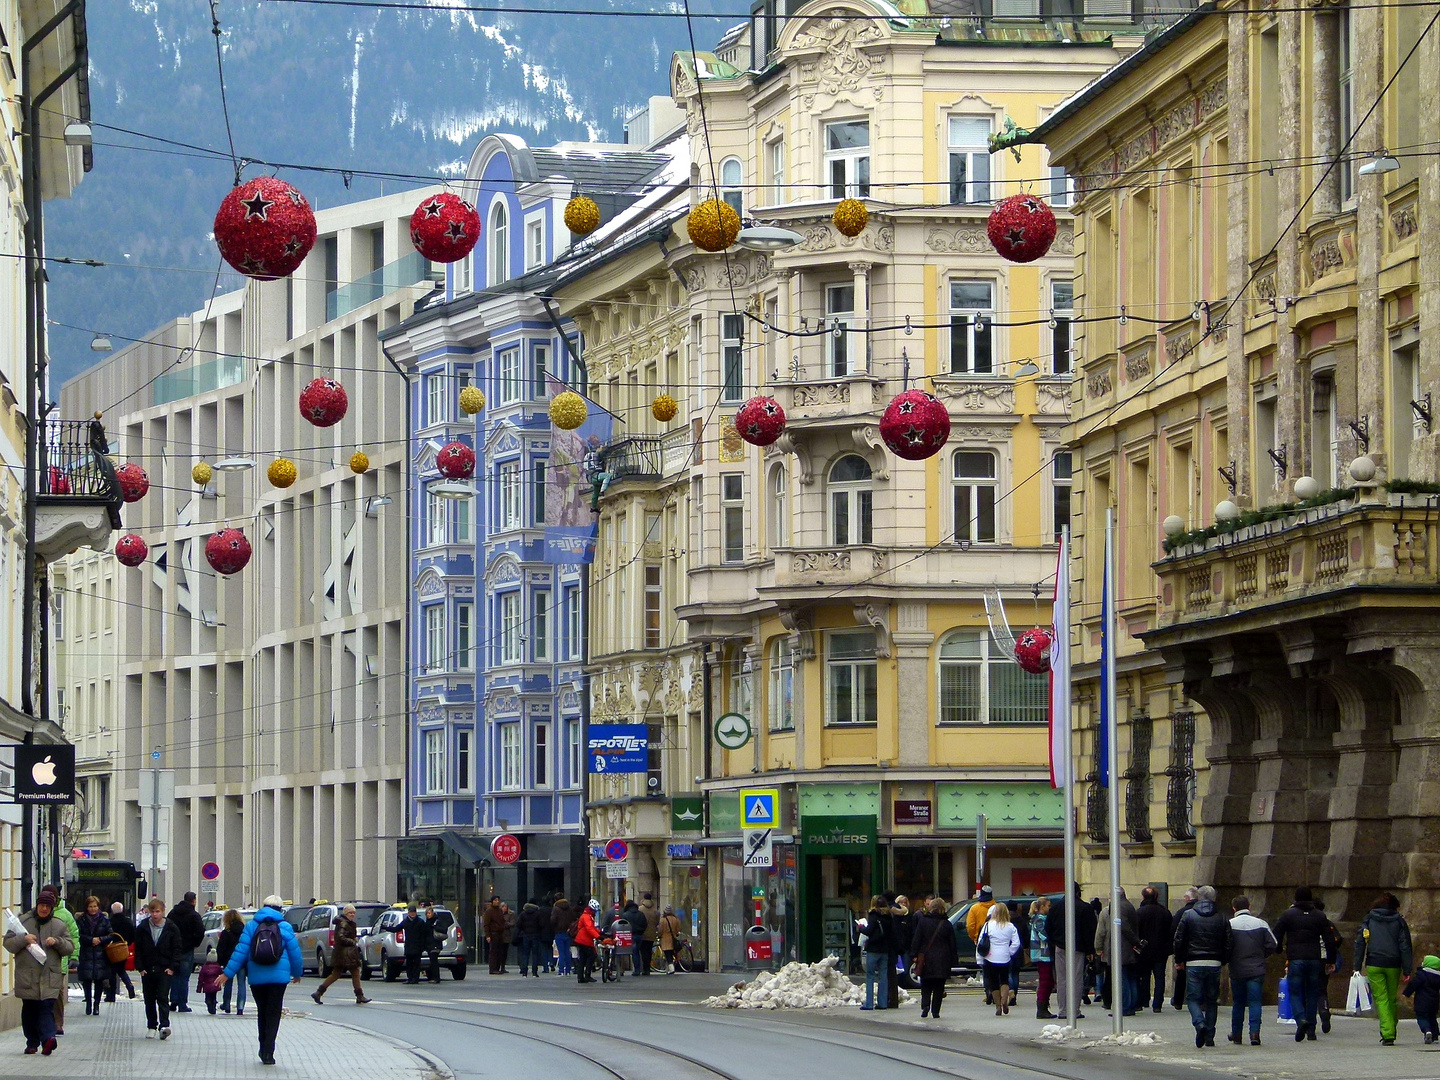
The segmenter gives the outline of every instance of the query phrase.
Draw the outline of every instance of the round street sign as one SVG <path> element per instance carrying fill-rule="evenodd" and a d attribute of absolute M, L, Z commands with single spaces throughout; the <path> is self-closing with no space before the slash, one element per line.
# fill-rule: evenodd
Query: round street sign
<path fill-rule="evenodd" d="M 493 838 L 491 842 L 491 854 L 497 862 L 507 865 L 517 862 L 521 855 L 521 843 L 518 837 L 508 833 L 503 833 Z"/>
<path fill-rule="evenodd" d="M 218 864 L 214 862 L 208 862 L 202 865 L 200 873 L 203 880 L 208 881 L 212 881 L 217 880 L 220 875 L 220 868 Z"/>
<path fill-rule="evenodd" d="M 606 860 L 613 862 L 617 862 L 624 861 L 628 856 L 628 845 L 624 840 L 618 839 L 612 839 L 606 844 L 605 851 Z"/>
<path fill-rule="evenodd" d="M 751 722 L 744 715 L 736 713 L 727 713 L 717 719 L 714 730 L 715 741 L 721 748 L 731 751 L 739 750 L 750 741 L 752 734 Z"/>

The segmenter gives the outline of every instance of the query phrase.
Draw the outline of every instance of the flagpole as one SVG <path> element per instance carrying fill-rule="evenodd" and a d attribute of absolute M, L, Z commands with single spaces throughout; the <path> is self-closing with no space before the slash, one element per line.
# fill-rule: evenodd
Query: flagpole
<path fill-rule="evenodd" d="M 1072 730 L 1070 710 L 1069 557 L 1070 531 L 1068 525 L 1062 527 L 1057 580 L 1064 583 L 1064 588 L 1057 587 L 1057 605 L 1064 605 L 1064 610 L 1054 612 L 1053 616 L 1064 634 L 1058 635 L 1053 647 L 1060 655 L 1061 665 L 1052 665 L 1052 671 L 1058 671 L 1063 679 L 1063 686 L 1058 688 L 1051 705 L 1056 714 L 1051 721 L 1061 725 L 1064 807 L 1064 879 L 1063 884 L 1065 949 L 1060 961 L 1064 964 L 1065 1000 L 1061 1003 L 1069 1028 L 1078 1028 L 1077 1018 L 1080 995 L 1076 980 L 1076 894 L 1076 827 Z"/>
<path fill-rule="evenodd" d="M 1117 630 L 1114 589 L 1115 581 L 1114 510 L 1108 507 L 1106 521 L 1103 611 L 1105 654 L 1102 658 L 1102 692 L 1105 704 L 1104 721 L 1108 728 L 1106 742 L 1106 771 L 1108 779 L 1108 805 L 1110 889 L 1110 977 L 1113 1030 L 1117 1036 L 1123 1032 L 1123 959 L 1120 953 L 1122 939 L 1119 903 L 1120 884 L 1119 847 L 1119 783 L 1117 746 L 1118 738 L 1115 649 Z"/>

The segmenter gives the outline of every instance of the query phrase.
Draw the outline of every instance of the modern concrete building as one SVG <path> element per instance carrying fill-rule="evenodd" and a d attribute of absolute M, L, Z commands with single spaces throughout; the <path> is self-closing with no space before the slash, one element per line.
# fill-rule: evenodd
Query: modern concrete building
<path fill-rule="evenodd" d="M 150 558 L 134 570 L 106 563 L 95 575 L 114 579 L 118 649 L 114 714 L 94 719 L 113 730 L 114 853 L 147 870 L 164 861 L 150 887 L 165 897 L 201 887 L 200 867 L 218 862 L 217 901 L 250 905 L 271 891 L 290 898 L 389 899 L 397 887 L 395 840 L 404 833 L 408 665 L 406 654 L 405 378 L 380 349 L 379 333 L 409 315 L 416 300 L 432 292 L 431 270 L 410 245 L 408 219 L 424 190 L 321 211 L 316 248 L 292 278 L 226 294 L 65 384 L 60 401 L 70 415 L 105 409 L 119 459 L 142 463 L 153 485 L 145 499 L 126 507 L 126 524 L 149 543 Z M 157 852 L 141 829 L 140 774 L 155 768 L 174 771 L 168 852 Z M 302 419 L 296 402 L 302 387 L 316 377 L 335 377 L 348 390 L 349 412 L 335 427 L 319 428 Z M 247 568 L 228 578 L 213 573 L 203 556 L 207 537 L 226 525 L 243 529 L 255 552 Z M 269 462 L 282 455 L 296 463 L 298 480 L 282 490 L 266 479 Z M 80 559 L 65 571 L 74 590 L 92 573 Z M 206 486 L 195 484 L 191 469 L 202 460 L 216 467 Z M 357 474 L 349 462 L 357 450 L 368 456 L 367 469 Z M 89 681 L 77 666 L 70 685 Z"/>
<path fill-rule="evenodd" d="M 1269 13 L 1222 3 L 1183 20 L 1061 110 L 1034 134 L 1077 179 L 1077 308 L 1090 318 L 1124 310 L 1157 321 L 1087 321 L 1076 342 L 1079 367 L 1072 410 L 1076 500 L 1077 739 L 1093 776 L 1100 549 L 1105 508 L 1117 508 L 1121 642 L 1118 674 L 1125 885 L 1210 883 L 1269 916 L 1285 907 L 1295 885 L 1312 885 L 1334 918 L 1354 925 L 1380 890 L 1394 890 L 1419 941 L 1435 935 L 1437 703 L 1440 651 L 1434 628 L 1440 435 L 1434 431 L 1440 352 L 1440 178 L 1429 150 L 1440 138 L 1440 39 L 1425 9 L 1338 4 Z M 1083 875 L 1092 884 L 1109 876 L 1098 847 L 1106 829 L 1104 801 L 1092 783 L 1088 819 L 1094 841 Z"/>

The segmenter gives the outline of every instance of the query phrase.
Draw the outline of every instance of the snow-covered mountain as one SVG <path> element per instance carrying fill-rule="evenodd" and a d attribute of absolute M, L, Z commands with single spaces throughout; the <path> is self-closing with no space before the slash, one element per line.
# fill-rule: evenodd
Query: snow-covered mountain
<path fill-rule="evenodd" d="M 621 141 L 623 121 L 651 95 L 666 93 L 669 54 L 687 43 L 684 20 L 550 14 L 538 9 L 578 6 L 571 0 L 523 0 L 524 11 L 489 13 L 465 10 L 467 0 L 431 0 L 420 8 L 365 8 L 271 0 L 221 0 L 219 5 L 228 104 L 236 149 L 241 157 L 411 175 L 452 175 L 463 168 L 476 142 L 488 132 L 512 130 L 538 146 L 563 139 Z M 53 377 L 57 383 L 92 362 L 89 328 L 131 338 L 205 303 L 219 258 L 208 236 L 215 208 L 234 179 L 230 160 L 111 129 L 120 128 L 222 152 L 227 150 L 209 9 L 205 0 L 114 0 L 88 6 L 96 167 L 70 199 L 47 207 L 47 244 L 50 254 L 103 259 L 117 268 L 52 268 L 50 292 L 51 320 L 87 329 L 52 326 Z M 331 206 L 422 182 L 350 177 L 281 169 L 318 206 Z M 701 49 L 716 42 L 723 24 L 702 17 L 694 29 Z M 645 6 L 638 1 L 584 0 L 584 8 Z M 725 0 L 696 0 L 694 11 L 721 10 Z"/>

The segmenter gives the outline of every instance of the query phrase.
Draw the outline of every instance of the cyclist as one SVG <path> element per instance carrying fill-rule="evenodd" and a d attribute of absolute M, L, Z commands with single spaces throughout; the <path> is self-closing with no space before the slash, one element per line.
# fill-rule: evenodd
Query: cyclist
<path fill-rule="evenodd" d="M 597 958 L 595 945 L 601 936 L 595 922 L 595 916 L 600 910 L 600 903 L 592 898 L 579 917 L 574 938 L 579 955 L 577 967 L 578 982 L 582 984 L 594 981 L 593 974 Z"/>
<path fill-rule="evenodd" d="M 672 905 L 666 905 L 658 922 L 657 936 L 664 956 L 667 974 L 674 974 L 676 970 L 675 962 L 677 946 L 681 937 L 681 925 Z"/>

